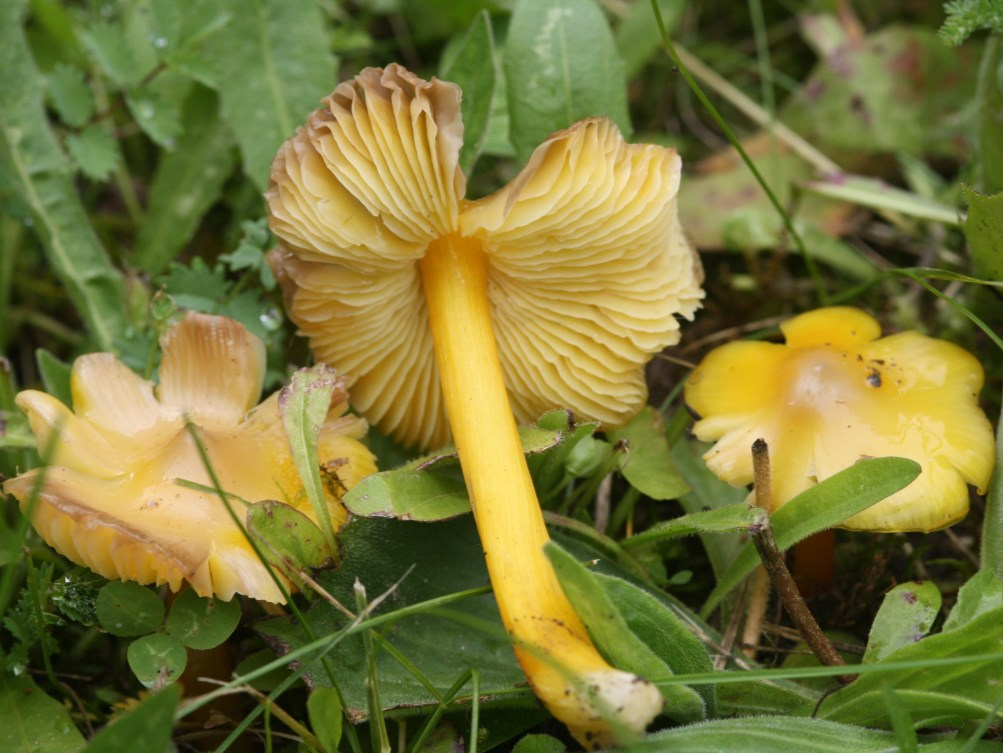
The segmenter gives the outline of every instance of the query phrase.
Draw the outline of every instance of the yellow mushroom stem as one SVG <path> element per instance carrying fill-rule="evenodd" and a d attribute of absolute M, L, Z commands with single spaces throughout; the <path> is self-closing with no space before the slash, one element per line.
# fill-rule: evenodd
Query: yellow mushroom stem
<path fill-rule="evenodd" d="M 444 398 L 500 614 L 521 666 L 539 699 L 589 749 L 627 742 L 623 737 L 642 731 L 662 708 L 662 697 L 653 685 L 635 675 L 612 668 L 597 651 L 561 587 L 542 549 L 549 538 L 525 459 L 502 375 L 490 314 L 487 281 L 487 259 L 477 240 L 451 234 L 432 243 L 420 264 Z"/>

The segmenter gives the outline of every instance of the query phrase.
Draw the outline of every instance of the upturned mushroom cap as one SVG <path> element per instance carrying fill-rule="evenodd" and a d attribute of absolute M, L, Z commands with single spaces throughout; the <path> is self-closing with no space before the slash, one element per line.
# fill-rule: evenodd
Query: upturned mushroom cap
<path fill-rule="evenodd" d="M 702 441 L 717 441 L 704 458 L 719 477 L 737 486 L 752 483 L 751 444 L 763 437 L 771 449 L 774 502 L 778 507 L 815 483 L 866 457 L 899 456 L 919 462 L 923 472 L 912 484 L 845 522 L 845 528 L 878 531 L 928 531 L 945 527 L 965 516 L 969 506 L 968 483 L 983 491 L 989 482 L 994 462 L 992 427 L 976 401 L 983 382 L 983 369 L 972 355 L 954 344 L 909 331 L 881 338 L 880 326 L 870 315 L 851 307 L 829 307 L 803 314 L 780 325 L 787 343 L 734 342 L 713 350 L 695 370 L 686 384 L 685 401 L 699 417 L 692 431 Z"/>
<path fill-rule="evenodd" d="M 185 580 L 201 595 L 215 594 L 226 600 L 239 593 L 274 602 L 282 602 L 282 595 L 216 494 L 178 484 L 185 480 L 210 487 L 212 483 L 185 423 L 194 423 L 222 488 L 230 495 L 239 517 L 243 518 L 243 501 L 280 500 L 311 516 L 278 411 L 277 393 L 256 407 L 265 369 L 263 344 L 236 322 L 220 317 L 191 314 L 164 335 L 159 387 L 137 375 L 109 353 L 82 356 L 74 363 L 71 381 L 74 411 L 41 391 L 20 392 L 16 402 L 26 412 L 40 448 L 54 447 L 48 466 L 19 475 L 4 484 L 4 491 L 15 495 L 45 541 L 70 559 L 106 577 L 168 585 L 176 591 Z M 319 454 L 323 460 L 347 460 L 336 469 L 346 488 L 376 470 L 371 453 L 357 440 L 366 430 L 359 418 L 341 415 L 347 407 L 347 392 L 342 388 L 334 399 L 320 439 Z M 344 521 L 345 511 L 334 497 L 328 499 L 334 522 Z"/>
<path fill-rule="evenodd" d="M 676 205 L 681 161 L 674 150 L 651 145 L 627 145 L 615 125 L 603 118 L 583 120 L 543 142 L 514 181 L 493 195 L 473 203 L 464 200 L 465 180 L 457 164 L 462 141 L 458 86 L 437 80 L 425 81 L 396 64 L 383 69 L 370 68 L 339 87 L 280 150 L 272 168 L 268 202 L 272 229 L 282 242 L 277 264 L 286 283 L 289 312 L 319 358 L 354 376 L 353 405 L 381 429 L 408 445 L 432 446 L 446 442 L 449 436 L 418 265 L 430 243 L 454 234 L 478 241 L 488 260 L 488 294 L 506 383 L 518 421 L 531 421 L 553 407 L 569 407 L 585 418 L 612 427 L 625 423 L 647 399 L 642 367 L 654 353 L 679 340 L 677 316 L 692 317 L 702 298 L 700 266 L 678 223 Z"/>

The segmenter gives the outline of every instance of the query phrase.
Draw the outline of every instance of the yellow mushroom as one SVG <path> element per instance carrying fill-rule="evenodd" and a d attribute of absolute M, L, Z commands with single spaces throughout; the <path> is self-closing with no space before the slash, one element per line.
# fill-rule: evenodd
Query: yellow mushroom
<path fill-rule="evenodd" d="M 589 748 L 613 744 L 622 730 L 641 731 L 661 709 L 660 693 L 648 682 L 610 667 L 594 648 L 541 550 L 548 537 L 516 430 L 516 420 L 534 420 L 551 407 L 568 407 L 609 427 L 622 424 L 645 403 L 644 365 L 654 353 L 678 340 L 678 316 L 691 317 L 701 300 L 699 263 L 680 230 L 675 206 L 681 161 L 672 149 L 627 143 L 607 118 L 586 119 L 547 139 L 511 184 L 479 202 L 464 200 L 465 179 L 457 164 L 462 141 L 459 87 L 439 80 L 424 81 L 398 65 L 368 69 L 339 86 L 281 149 L 274 162 L 267 197 L 272 231 L 282 240 L 277 267 L 286 288 L 289 313 L 318 356 L 353 377 L 353 405 L 373 423 L 406 444 L 428 447 L 455 440 L 501 616 L 537 697 Z"/>
<path fill-rule="evenodd" d="M 278 603 L 284 598 L 216 494 L 179 483 L 186 481 L 210 487 L 212 483 L 185 421 L 194 423 L 223 490 L 249 503 L 265 499 L 281 500 L 313 518 L 296 470 L 278 410 L 278 392 L 256 407 L 264 379 L 265 359 L 263 343 L 237 322 L 221 317 L 190 313 L 163 336 L 159 386 L 141 378 L 109 353 L 87 354 L 74 362 L 71 379 L 73 411 L 48 394 L 31 390 L 19 393 L 16 403 L 26 412 L 40 448 L 54 446 L 48 467 L 19 475 L 3 484 L 5 492 L 15 495 L 45 541 L 69 558 L 108 578 L 169 585 L 176 592 L 186 580 L 197 593 L 229 599 L 236 593 Z M 348 488 L 376 469 L 372 455 L 358 440 L 367 429 L 363 419 L 343 415 L 349 398 L 343 385 L 337 389 L 318 446 L 323 460 L 338 461 L 339 480 Z M 328 499 L 333 523 L 341 525 L 347 513 L 334 497 Z M 244 517 L 241 502 L 234 500 L 239 517 Z M 33 493 L 39 478 L 42 482 L 37 498 Z"/>
<path fill-rule="evenodd" d="M 850 307 L 829 307 L 802 314 L 780 325 L 787 343 L 734 342 L 713 350 L 694 371 L 685 386 L 685 401 L 699 418 L 692 431 L 702 441 L 717 441 L 704 457 L 710 469 L 734 486 L 752 483 L 751 444 L 758 438 L 765 439 L 771 451 L 774 507 L 781 505 L 809 487 L 864 457 L 900 456 L 920 463 L 922 472 L 910 485 L 843 523 L 847 529 L 878 531 L 933 531 L 964 518 L 969 506 L 968 483 L 984 492 L 994 467 L 994 440 L 990 422 L 977 404 L 984 377 L 980 364 L 971 354 L 954 344 L 909 331 L 882 338 L 879 325 L 870 315 Z"/>

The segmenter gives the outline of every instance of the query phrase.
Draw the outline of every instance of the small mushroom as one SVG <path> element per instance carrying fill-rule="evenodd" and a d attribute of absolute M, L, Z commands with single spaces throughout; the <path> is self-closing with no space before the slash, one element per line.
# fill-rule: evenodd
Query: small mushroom
<path fill-rule="evenodd" d="M 439 80 L 424 81 L 396 64 L 383 69 L 369 68 L 339 87 L 280 150 L 273 164 L 267 198 L 272 229 L 282 242 L 277 267 L 286 287 L 288 310 L 318 357 L 353 377 L 353 406 L 371 421 L 406 444 L 427 447 L 455 440 L 501 615 L 530 684 L 548 708 L 589 748 L 615 743 L 617 727 L 641 731 L 662 707 L 659 693 L 650 683 L 610 667 L 594 648 L 542 551 L 548 537 L 516 429 L 516 420 L 534 420 L 550 408 L 567 407 L 610 428 L 625 423 L 646 401 L 643 367 L 655 352 L 678 341 L 678 316 L 691 317 L 701 300 L 699 263 L 680 230 L 675 205 L 681 163 L 673 149 L 627 143 L 606 118 L 585 119 L 547 139 L 512 183 L 480 201 L 464 200 L 465 178 L 457 166 L 462 139 L 459 87 Z"/>
<path fill-rule="evenodd" d="M 698 439 L 717 442 L 704 456 L 712 472 L 735 486 L 750 484 L 753 476 L 750 448 L 757 438 L 763 438 L 771 448 L 774 508 L 822 480 L 865 457 L 899 456 L 920 463 L 921 474 L 912 484 L 844 522 L 845 529 L 877 531 L 931 531 L 948 526 L 965 516 L 969 506 L 968 483 L 984 491 L 990 479 L 994 462 L 992 425 L 977 404 L 984 377 L 980 363 L 957 345 L 909 331 L 882 338 L 876 319 L 851 307 L 828 307 L 797 316 L 780 325 L 787 343 L 733 342 L 713 350 L 698 366 L 685 385 L 685 402 L 699 417 L 692 430 Z"/>
<path fill-rule="evenodd" d="M 295 466 L 278 410 L 277 393 L 255 407 L 264 379 L 265 353 L 261 341 L 237 322 L 221 317 L 190 313 L 163 336 L 159 386 L 140 377 L 109 353 L 89 354 L 75 360 L 71 377 L 73 411 L 45 392 L 21 391 L 16 402 L 27 414 L 40 449 L 53 447 L 48 466 L 24 473 L 4 483 L 4 491 L 15 496 L 44 540 L 71 560 L 109 578 L 167 585 L 176 592 L 186 580 L 199 595 L 216 595 L 228 601 L 236 592 L 274 603 L 284 601 L 278 588 L 215 492 L 194 488 L 189 482 L 211 488 L 212 482 L 185 422 L 194 424 L 222 489 L 229 494 L 239 516 L 243 518 L 241 501 L 280 500 L 313 517 Z M 364 420 L 344 415 L 348 397 L 343 385 L 336 393 L 318 445 L 321 459 L 339 460 L 338 479 L 348 488 L 376 469 L 372 455 L 358 440 L 367 429 Z M 336 498 L 328 498 L 333 523 L 340 525 L 348 515 Z"/>

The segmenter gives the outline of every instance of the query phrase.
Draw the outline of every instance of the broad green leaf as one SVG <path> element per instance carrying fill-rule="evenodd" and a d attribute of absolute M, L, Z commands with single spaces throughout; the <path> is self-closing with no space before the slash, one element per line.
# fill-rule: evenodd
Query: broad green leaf
<path fill-rule="evenodd" d="M 976 96 L 976 104 L 978 108 L 978 137 L 977 153 L 973 162 L 977 171 L 981 173 L 981 183 L 979 188 L 987 194 L 995 194 L 1003 191 L 1003 100 L 1003 44 L 998 34 L 987 39 L 980 64 Z"/>
<path fill-rule="evenodd" d="M 230 17 L 229 23 L 212 37 L 211 53 L 220 71 L 219 85 L 223 118 L 234 132 L 243 157 L 245 171 L 260 190 L 265 190 L 270 165 L 279 147 L 319 104 L 319 100 L 333 89 L 336 82 L 336 61 L 330 53 L 327 42 L 327 26 L 317 4 L 312 0 L 291 3 L 284 0 L 225 0 L 223 7 Z"/>
<path fill-rule="evenodd" d="M 961 627 L 987 611 L 1003 606 L 1003 581 L 995 573 L 982 568 L 959 589 L 956 602 L 942 627 L 942 633 Z"/>
<path fill-rule="evenodd" d="M 353 586 L 357 578 L 365 587 L 372 602 L 388 591 L 393 592 L 376 611 L 374 616 L 387 615 L 418 602 L 485 586 L 488 581 L 482 550 L 471 515 L 448 521 L 420 524 L 393 520 L 354 518 L 339 534 L 344 560 L 339 571 L 319 574 L 318 581 L 343 604 L 354 605 Z M 435 693 L 444 694 L 469 667 L 479 669 L 481 694 L 488 697 L 524 684 L 524 676 L 514 658 L 492 597 L 487 594 L 463 599 L 432 613 L 414 614 L 380 626 L 381 644 L 390 644 L 422 676 L 420 680 L 384 648 L 375 656 L 384 710 L 408 708 L 409 713 L 439 706 Z M 353 635 L 339 643 L 329 655 L 349 720 L 356 723 L 367 715 L 366 665 L 361 636 Z M 285 619 L 256 624 L 257 629 L 269 636 L 272 646 L 295 648 L 309 641 L 301 626 Z M 315 635 L 331 635 L 345 626 L 348 620 L 331 605 L 318 599 L 305 617 Z M 329 677 L 318 664 L 307 667 L 306 678 L 314 686 L 331 686 Z M 523 702 L 523 713 L 535 708 L 535 700 L 510 698 L 517 705 Z"/>
<path fill-rule="evenodd" d="M 510 115 L 510 136 L 518 160 L 525 162 L 535 148 L 551 134 L 585 117 L 608 115 L 628 137 L 631 131 L 627 109 L 626 82 L 612 34 L 596 0 L 518 0 L 510 21 L 504 56 L 504 68 Z"/>
<path fill-rule="evenodd" d="M 72 407 L 73 403 L 71 389 L 71 365 L 60 360 L 44 348 L 40 348 L 35 353 L 37 366 L 46 392 L 59 400 L 66 406 Z"/>
<path fill-rule="evenodd" d="M 100 68 L 117 86 L 124 88 L 137 83 L 149 72 L 150 67 L 140 65 L 130 45 L 122 25 L 114 21 L 100 20 L 82 31 L 80 35 L 81 40 Z"/>
<path fill-rule="evenodd" d="M 541 428 L 557 432 L 561 438 L 560 443 L 548 452 L 527 456 L 527 462 L 541 501 L 547 500 L 550 495 L 558 491 L 569 472 L 570 456 L 579 443 L 592 436 L 598 426 L 593 423 L 578 423 L 570 411 L 558 410 L 547 413 L 540 418 L 537 425 Z"/>
<path fill-rule="evenodd" d="M 642 741 L 622 748 L 623 753 L 667 753 L 681 751 L 688 753 L 716 753 L 739 750 L 743 753 L 859 753 L 887 753 L 896 750 L 896 740 L 892 733 L 803 717 L 762 716 L 758 717 L 713 720 L 650 734 Z M 921 753 L 999 753 L 1000 747 L 997 743 L 976 742 L 969 748 L 966 740 L 941 740 L 920 745 Z"/>
<path fill-rule="evenodd" d="M 675 467 L 666 441 L 662 419 L 652 407 L 647 406 L 623 428 L 608 433 L 613 442 L 627 441 L 627 452 L 621 455 L 621 473 L 632 486 L 650 498 L 657 500 L 675 499 L 687 492 L 689 488 Z"/>
<path fill-rule="evenodd" d="M 47 84 L 50 101 L 64 124 L 75 127 L 81 127 L 89 121 L 94 111 L 94 102 L 90 88 L 85 80 L 83 71 L 71 64 L 60 63 L 47 75 Z"/>
<path fill-rule="evenodd" d="M 151 185 L 145 220 L 140 229 L 132 264 L 152 275 L 158 274 L 177 254 L 193 236 L 204 214 L 221 195 L 224 183 L 233 170 L 236 156 L 230 131 L 219 119 L 217 95 L 205 87 L 194 86 L 185 104 L 183 118 L 183 131 L 173 151 L 162 153 Z"/>
<path fill-rule="evenodd" d="M 151 82 L 130 91 L 126 96 L 126 103 L 135 121 L 154 142 L 169 151 L 176 147 L 176 141 L 182 131 L 181 118 L 181 109 L 192 85 L 189 79 L 181 74 L 172 72 L 167 72 L 159 75 Z"/>
<path fill-rule="evenodd" d="M 545 552 L 561 583 L 561 587 L 584 624 L 597 648 L 610 663 L 619 669 L 637 674 L 654 683 L 670 678 L 674 673 L 666 661 L 634 633 L 607 592 L 603 590 L 588 569 L 569 554 L 552 542 L 545 544 Z M 665 701 L 664 713 L 678 722 L 698 721 L 707 717 L 704 699 L 693 689 L 683 685 L 659 685 Z M 699 671 L 709 671 L 709 665 Z"/>
<path fill-rule="evenodd" d="M 444 520 L 468 513 L 471 509 L 462 475 L 457 465 L 446 468 L 437 468 L 424 471 L 400 470 L 377 473 L 362 480 L 342 498 L 342 502 L 351 513 L 363 517 L 390 517 L 411 521 L 426 521 Z"/>
<path fill-rule="evenodd" d="M 22 29 L 23 0 L 5 0 L 0 6 L 0 74 L 4 82 L 0 89 L 0 171 L 10 185 L 12 205 L 34 229 L 42 243 L 49 263 L 85 321 L 87 331 L 99 350 L 112 351 L 117 338 L 125 331 L 124 290 L 122 275 L 113 266 L 93 230 L 79 198 L 69 162 L 57 145 L 44 111 L 44 84 L 36 68 Z"/>
<path fill-rule="evenodd" d="M 713 510 L 692 513 L 670 520 L 655 524 L 648 529 L 625 540 L 621 544 L 628 549 L 656 545 L 675 538 L 700 533 L 714 534 L 732 532 L 747 532 L 751 527 L 761 523 L 767 514 L 762 510 L 742 502 Z"/>
<path fill-rule="evenodd" d="M 862 663 L 875 663 L 900 648 L 917 642 L 926 636 L 939 612 L 942 601 L 940 591 L 932 581 L 901 583 L 886 594 L 871 627 Z"/>
<path fill-rule="evenodd" d="M 990 196 L 985 196 L 965 187 L 964 195 L 968 205 L 968 216 L 964 224 L 964 231 L 973 263 L 973 272 L 976 276 L 995 281 L 1003 280 L 1003 192 Z"/>
<path fill-rule="evenodd" d="M 293 375 L 289 385 L 282 389 L 279 396 L 279 410 L 289 443 L 293 459 L 309 501 L 331 552 L 335 551 L 336 547 L 329 511 L 319 465 L 317 445 L 321 429 L 327 417 L 333 395 L 339 384 L 339 378 L 334 370 L 325 364 L 318 364 L 313 367 L 299 370 Z"/>
<path fill-rule="evenodd" d="M 342 733 L 344 714 L 338 690 L 331 688 L 320 687 L 314 689 L 310 694 L 307 700 L 307 711 L 310 722 L 311 729 L 320 742 L 325 753 L 337 753 Z"/>
<path fill-rule="evenodd" d="M 635 2 L 630 6 L 628 14 L 616 29 L 615 38 L 618 52 L 624 62 L 626 78 L 630 79 L 638 74 L 651 58 L 662 51 L 662 42 L 660 30 L 649 2 Z M 667 34 L 672 34 L 686 5 L 685 0 L 657 0 Z"/>
<path fill-rule="evenodd" d="M 336 553 L 331 551 L 321 530 L 312 520 L 294 507 L 272 500 L 265 500 L 251 505 L 247 508 L 246 518 L 248 531 L 258 543 L 268 560 L 288 576 L 298 570 L 318 569 L 332 565 L 335 561 Z"/>
<path fill-rule="evenodd" d="M 223 601 L 217 598 L 200 596 L 191 589 L 185 589 L 178 596 L 172 605 L 166 621 L 166 631 L 187 647 L 203 650 L 213 648 L 224 642 L 235 630 L 241 617 L 240 600 Z"/>
<path fill-rule="evenodd" d="M 441 68 L 441 79 L 457 83 L 463 91 L 461 111 L 464 128 L 464 141 L 460 156 L 460 166 L 464 173 L 469 175 L 482 149 L 487 133 L 496 81 L 499 76 L 490 16 L 484 9 L 477 15 L 452 59 Z"/>
<path fill-rule="evenodd" d="M 901 458 L 890 457 L 861 460 L 809 489 L 788 502 L 770 516 L 777 545 L 782 552 L 816 532 L 839 525 L 845 520 L 911 483 L 921 471 L 919 465 L 913 461 Z M 723 574 L 703 607 L 701 614 L 705 617 L 720 603 L 721 599 L 755 569 L 759 562 L 758 555 L 751 541 L 745 544 L 728 570 Z"/>
<path fill-rule="evenodd" d="M 0 749 L 7 753 L 76 753 L 86 741 L 73 724 L 66 706 L 45 694 L 29 675 L 16 676 L 6 671 L 0 671 Z"/>
<path fill-rule="evenodd" d="M 917 667 L 862 675 L 852 683 L 829 696 L 820 705 L 818 713 L 821 718 L 868 726 L 884 726 L 890 724 L 881 699 L 881 685 L 886 682 L 895 688 L 897 695 L 909 710 L 918 725 L 925 719 L 950 715 L 963 719 L 979 720 L 991 712 L 1003 694 L 998 682 L 1003 673 L 1003 654 L 999 651 L 1003 636 L 1003 608 L 998 608 L 984 613 L 966 624 L 951 631 L 930 636 L 887 655 L 882 662 L 917 662 Z M 970 663 L 944 668 L 926 668 L 921 664 L 925 659 L 973 656 Z"/>
<path fill-rule="evenodd" d="M 615 452 L 614 447 L 608 442 L 598 439 L 593 436 L 585 436 L 572 447 L 567 455 L 566 466 L 568 473 L 577 478 L 588 478 L 598 473 L 607 473 Z"/>
<path fill-rule="evenodd" d="M 121 158 L 118 142 L 114 138 L 103 126 L 94 124 L 79 133 L 69 134 L 66 138 L 66 147 L 80 171 L 89 178 L 98 181 L 103 181 L 113 173 Z"/>
<path fill-rule="evenodd" d="M 187 663 L 187 654 L 184 646 L 175 636 L 165 633 L 154 633 L 137 639 L 130 644 L 127 651 L 128 664 L 139 681 L 147 688 L 158 687 L 175 682 L 183 672 Z"/>
<path fill-rule="evenodd" d="M 98 619 L 103 629 L 116 636 L 131 636 L 142 635 L 156 631 L 161 627 L 165 612 L 164 604 L 161 598 L 149 588 L 133 582 L 109 581 L 99 592 L 96 606 Z"/>
<path fill-rule="evenodd" d="M 980 556 L 982 568 L 993 573 L 999 578 L 1003 579 L 1003 409 L 997 424 L 996 435 L 996 457 L 994 470 L 986 496 L 986 509 L 983 521 Z"/>
<path fill-rule="evenodd" d="M 802 713 L 807 704 L 817 703 L 819 696 L 818 692 L 805 686 L 802 682 L 782 681 L 750 681 L 743 683 L 724 683 L 717 686 L 718 713 L 721 717 L 788 714 L 797 715 Z"/>
<path fill-rule="evenodd" d="M 137 706 L 118 718 L 94 737 L 80 753 L 121 753 L 141 749 L 151 753 L 168 750 L 174 726 L 174 713 L 181 699 L 182 689 L 179 685 L 172 685 L 161 689 L 145 699 Z"/>

